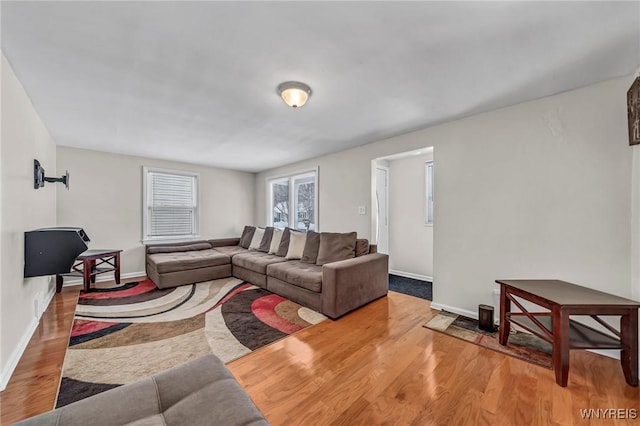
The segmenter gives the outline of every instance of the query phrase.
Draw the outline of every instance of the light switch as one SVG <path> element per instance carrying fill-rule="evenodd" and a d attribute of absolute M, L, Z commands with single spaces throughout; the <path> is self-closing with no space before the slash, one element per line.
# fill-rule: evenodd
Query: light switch
<path fill-rule="evenodd" d="M 365 215 L 366 213 L 366 206 L 359 206 L 358 209 L 358 213 L 361 215 Z"/>

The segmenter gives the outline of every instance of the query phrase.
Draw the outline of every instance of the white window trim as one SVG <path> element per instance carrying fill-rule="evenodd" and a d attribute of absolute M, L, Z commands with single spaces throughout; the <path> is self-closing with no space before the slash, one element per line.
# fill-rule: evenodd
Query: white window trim
<path fill-rule="evenodd" d="M 425 177 L 424 181 L 425 185 L 425 189 L 424 194 L 425 194 L 424 211 L 424 225 L 429 227 L 433 227 L 434 213 L 432 211 L 432 219 L 433 220 L 429 221 L 429 176 L 427 170 L 430 164 L 433 171 L 432 175 L 432 179 L 431 186 L 434 193 L 435 188 L 434 184 L 435 176 L 435 171 L 433 159 L 425 162 L 424 167 L 424 173 Z M 433 199 L 435 208 L 435 198 L 432 193 Z"/>
<path fill-rule="evenodd" d="M 316 167 L 293 172 L 269 176 L 265 178 L 266 186 L 266 194 L 265 198 L 266 202 L 266 211 L 265 222 L 266 226 L 273 226 L 272 219 L 272 209 L 273 195 L 271 189 L 271 185 L 274 181 L 289 179 L 289 180 L 293 177 L 306 174 L 315 173 L 315 189 L 314 193 L 315 213 L 315 232 L 320 232 L 319 217 L 319 182 L 320 178 L 319 173 L 319 166 Z M 294 186 L 290 184 L 289 187 L 289 198 L 291 204 L 294 199 Z M 289 227 L 291 227 L 291 221 L 293 217 L 293 213 L 289 213 Z"/>
<path fill-rule="evenodd" d="M 142 202 L 143 226 L 142 243 L 154 243 L 169 242 L 192 241 L 200 238 L 199 234 L 200 204 L 200 187 L 199 183 L 200 177 L 200 173 L 178 170 L 143 166 L 143 193 Z M 193 177 L 195 178 L 196 209 L 195 213 L 194 234 L 190 236 L 148 236 L 149 224 L 149 208 L 151 192 L 149 189 L 150 182 L 147 175 L 151 172 L 172 174 Z"/>

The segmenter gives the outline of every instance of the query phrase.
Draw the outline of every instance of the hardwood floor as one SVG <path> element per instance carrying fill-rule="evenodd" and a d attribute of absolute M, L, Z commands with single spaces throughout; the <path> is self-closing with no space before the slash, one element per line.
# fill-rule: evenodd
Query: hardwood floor
<path fill-rule="evenodd" d="M 477 346 L 421 327 L 435 314 L 428 301 L 390 291 L 390 295 L 335 321 L 328 320 L 274 343 L 228 364 L 230 369 L 273 425 L 413 424 L 418 425 L 553 425 L 590 424 L 580 418 L 580 409 L 598 408 L 637 409 L 640 416 L 640 390 L 626 385 L 618 361 L 583 351 L 572 351 L 568 388 L 557 387 L 552 371 Z M 78 291 L 65 289 L 62 294 L 55 296 L 6 390 L 0 394 L 1 424 L 5 425 L 51 409 L 55 401 L 61 368 Z M 634 420 L 599 420 L 593 424 L 634 424 Z"/>
<path fill-rule="evenodd" d="M 0 424 L 5 425 L 51 410 L 54 405 L 56 399 L 64 357 L 68 344 L 71 327 L 80 288 L 79 286 L 72 288 L 64 288 L 61 293 L 54 295 L 53 300 L 43 314 L 39 324 L 15 370 L 5 390 L 0 393 Z"/>
<path fill-rule="evenodd" d="M 580 415 L 580 409 L 597 408 L 636 409 L 640 417 L 640 390 L 626 385 L 619 361 L 584 351 L 572 351 L 568 388 L 557 386 L 552 371 L 501 354 L 422 327 L 438 311 L 430 310 L 430 302 L 401 294 L 392 292 L 387 296 L 334 322 L 326 321 L 254 352 L 229 364 L 230 369 L 273 425 L 311 424 L 334 425 L 354 424 L 427 425 L 555 425 L 588 424 Z M 597 424 L 614 424 L 610 420 Z"/>

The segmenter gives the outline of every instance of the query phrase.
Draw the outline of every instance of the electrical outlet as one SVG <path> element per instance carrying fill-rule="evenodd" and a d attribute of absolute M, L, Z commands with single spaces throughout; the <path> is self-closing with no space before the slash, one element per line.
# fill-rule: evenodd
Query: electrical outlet
<path fill-rule="evenodd" d="M 359 206 L 358 209 L 358 214 L 363 215 L 367 214 L 366 213 L 366 206 Z"/>

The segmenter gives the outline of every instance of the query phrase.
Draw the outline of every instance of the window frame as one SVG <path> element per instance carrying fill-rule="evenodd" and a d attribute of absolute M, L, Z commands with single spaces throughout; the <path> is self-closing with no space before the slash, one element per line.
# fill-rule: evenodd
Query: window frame
<path fill-rule="evenodd" d="M 199 238 L 199 232 L 200 226 L 199 222 L 200 216 L 200 175 L 198 172 L 143 166 L 143 195 L 142 200 L 143 228 L 142 243 L 152 242 L 173 241 L 171 242 L 195 240 Z M 194 224 L 191 235 L 175 235 L 153 236 L 149 235 L 150 227 L 151 197 L 151 179 L 148 178 L 152 173 L 194 177 L 194 196 L 195 200 L 194 219 Z"/>
<path fill-rule="evenodd" d="M 434 181 L 435 173 L 434 164 L 433 160 L 426 161 L 424 166 L 425 178 L 424 180 L 425 184 L 425 199 L 424 222 L 425 226 L 433 226 L 434 214 Z M 429 169 L 431 169 L 431 173 L 429 173 Z"/>
<path fill-rule="evenodd" d="M 294 206 L 294 202 L 296 198 L 294 179 L 313 174 L 315 178 L 314 193 L 315 227 L 314 232 L 320 232 L 319 221 L 319 167 L 316 167 L 289 173 L 270 176 L 265 178 L 266 184 L 266 226 L 273 227 L 273 197 L 272 184 L 279 182 L 288 181 L 289 189 L 289 203 L 288 222 L 287 227 L 295 229 L 296 217 L 297 213 Z"/>

